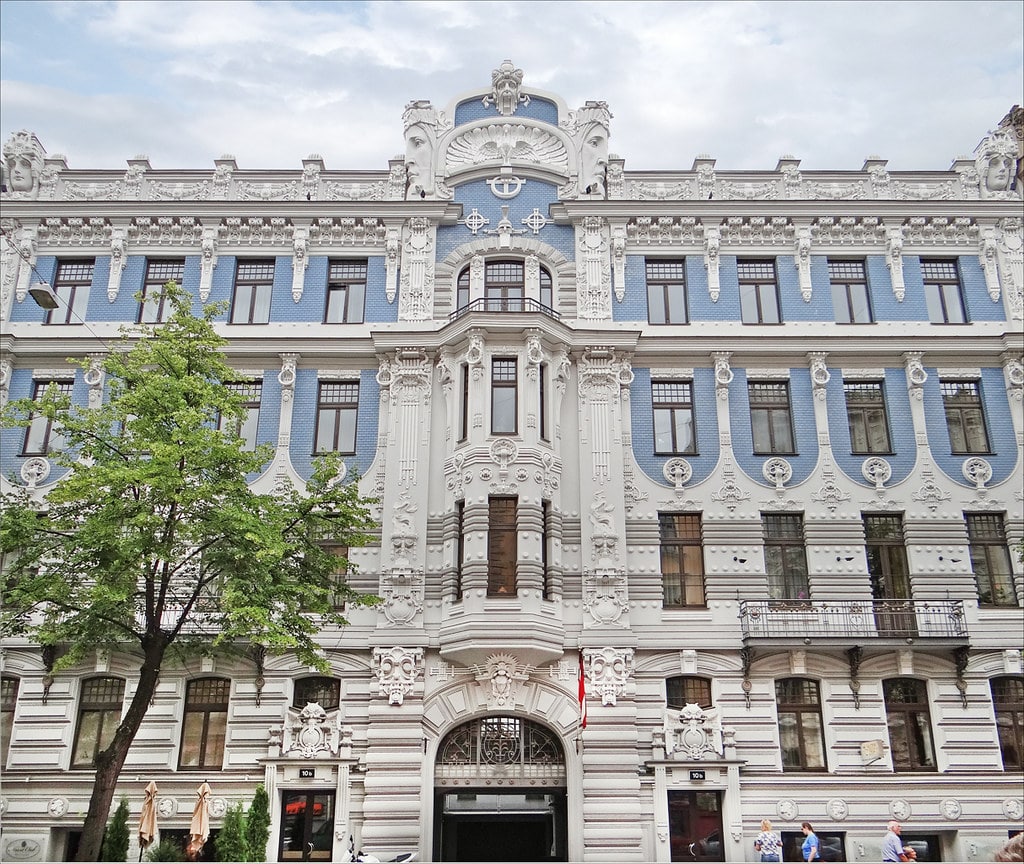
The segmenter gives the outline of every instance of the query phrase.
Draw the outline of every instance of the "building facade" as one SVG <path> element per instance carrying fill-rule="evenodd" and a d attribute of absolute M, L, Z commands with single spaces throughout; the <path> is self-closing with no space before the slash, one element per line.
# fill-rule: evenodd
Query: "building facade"
<path fill-rule="evenodd" d="M 102 399 L 102 374 L 70 366 L 67 357 L 101 357 L 122 324 L 162 320 L 152 292 L 172 277 L 199 299 L 228 302 L 219 325 L 250 402 L 248 440 L 276 445 L 256 488 L 304 485 L 315 453 L 336 450 L 379 504 L 377 542 L 350 552 L 353 586 L 383 598 L 375 609 L 350 609 L 350 627 L 321 633 L 328 677 L 286 655 L 210 656 L 167 664 L 118 788 L 138 815 L 147 782 L 156 781 L 161 835 L 186 834 L 199 784 L 209 782 L 214 830 L 227 807 L 266 784 L 274 819 L 267 860 L 344 860 L 351 844 L 383 856 L 415 848 L 420 860 L 621 861 L 756 860 L 752 841 L 768 817 L 798 860 L 801 821 L 815 825 L 826 860 L 878 860 L 886 820 L 897 817 L 923 860 L 988 860 L 1024 817 L 1024 577 L 1017 552 L 1024 529 L 1024 280 L 1020 108 L 947 171 L 892 172 L 874 156 L 858 171 L 805 171 L 787 155 L 772 170 L 733 172 L 700 155 L 689 170 L 632 172 L 608 149 L 612 115 L 603 101 L 571 110 L 559 96 L 526 87 L 522 70 L 505 61 L 486 86 L 446 105 L 411 101 L 403 114 L 406 152 L 380 171 L 331 170 L 314 154 L 295 170 L 249 170 L 223 155 L 210 170 L 161 170 L 137 156 L 124 171 L 74 169 L 25 131 L 4 145 L 0 385 L 7 400 L 59 381 L 82 406 Z M 72 853 L 91 789 L 91 760 L 130 696 L 139 660 L 128 650 L 55 675 L 39 647 L 10 639 L 3 644 L 2 860 L 60 860 Z M 54 429 L 4 430 L 0 451 L 4 489 L 23 484 L 41 499 L 61 478 L 48 459 Z M 39 281 L 51 284 L 59 305 L 41 310 L 29 292 Z M 581 670 L 588 723 L 580 723 Z"/>

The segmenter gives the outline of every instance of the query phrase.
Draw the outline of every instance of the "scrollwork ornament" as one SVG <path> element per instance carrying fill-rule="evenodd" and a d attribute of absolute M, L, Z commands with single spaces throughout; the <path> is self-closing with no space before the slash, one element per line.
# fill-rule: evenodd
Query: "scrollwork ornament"
<path fill-rule="evenodd" d="M 774 457 L 765 461 L 762 467 L 762 475 L 766 480 L 774 485 L 777 490 L 781 490 L 792 478 L 793 474 L 793 470 L 791 464 L 786 460 L 778 457 Z"/>
<path fill-rule="evenodd" d="M 692 477 L 692 468 L 688 462 L 681 458 L 668 459 L 663 467 L 663 475 L 667 481 L 677 489 L 681 489 Z"/>
<path fill-rule="evenodd" d="M 22 465 L 20 471 L 21 477 L 29 490 L 33 490 L 39 485 L 45 482 L 51 472 L 51 466 L 49 460 L 42 457 L 33 457 L 26 460 Z"/>
<path fill-rule="evenodd" d="M 862 463 L 861 471 L 862 476 L 878 490 L 883 489 L 885 484 L 891 479 L 892 473 L 892 468 L 888 461 L 880 457 L 872 457 L 867 459 Z"/>
<path fill-rule="evenodd" d="M 980 457 L 972 457 L 964 460 L 961 468 L 964 478 L 978 489 L 983 489 L 992 478 L 993 472 L 991 465 L 988 461 Z"/>

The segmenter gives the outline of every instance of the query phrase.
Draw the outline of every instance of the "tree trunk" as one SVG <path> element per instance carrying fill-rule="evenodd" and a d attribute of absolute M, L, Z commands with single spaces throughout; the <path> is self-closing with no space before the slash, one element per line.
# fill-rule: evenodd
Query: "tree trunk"
<path fill-rule="evenodd" d="M 116 730 L 111 745 L 97 754 L 95 780 L 76 858 L 80 862 L 100 861 L 102 841 L 118 779 L 129 751 L 154 695 L 166 646 L 164 639 L 157 636 L 145 649 L 145 658 L 140 670 L 138 685 L 128 709 Z"/>

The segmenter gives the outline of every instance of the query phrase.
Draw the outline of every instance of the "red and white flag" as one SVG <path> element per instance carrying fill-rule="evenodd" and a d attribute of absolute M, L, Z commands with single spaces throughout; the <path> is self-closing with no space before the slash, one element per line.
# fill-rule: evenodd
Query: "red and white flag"
<path fill-rule="evenodd" d="M 587 724 L 586 689 L 586 681 L 583 652 L 580 649 L 579 655 L 578 690 L 578 696 L 580 716 L 580 729 L 586 728 Z"/>

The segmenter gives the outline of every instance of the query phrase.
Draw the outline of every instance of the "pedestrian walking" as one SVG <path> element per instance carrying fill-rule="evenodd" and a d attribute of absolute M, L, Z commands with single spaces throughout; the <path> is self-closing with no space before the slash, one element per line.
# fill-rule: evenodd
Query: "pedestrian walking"
<path fill-rule="evenodd" d="M 764 818 L 761 822 L 761 830 L 754 842 L 754 849 L 760 853 L 760 862 L 781 862 L 781 840 L 778 834 L 773 831 L 771 821 Z"/>
<path fill-rule="evenodd" d="M 904 846 L 901 837 L 902 824 L 895 820 L 890 820 L 887 825 L 887 832 L 882 843 L 881 857 L 883 862 L 901 862 L 914 861 L 917 857 L 916 852 L 912 847 Z"/>
<path fill-rule="evenodd" d="M 801 829 L 805 835 L 805 839 L 802 845 L 801 850 L 804 861 L 811 861 L 820 860 L 820 846 L 818 838 L 813 829 L 811 823 L 805 821 L 801 825 Z"/>

